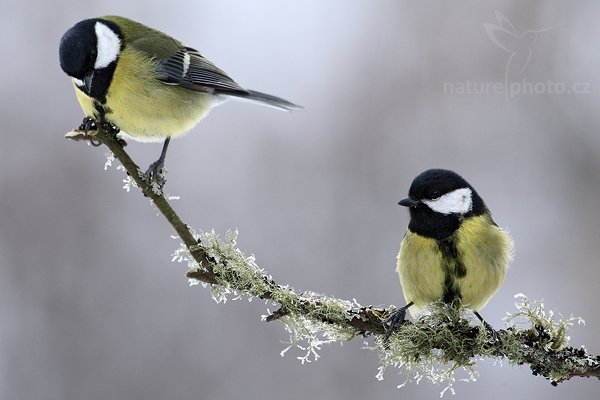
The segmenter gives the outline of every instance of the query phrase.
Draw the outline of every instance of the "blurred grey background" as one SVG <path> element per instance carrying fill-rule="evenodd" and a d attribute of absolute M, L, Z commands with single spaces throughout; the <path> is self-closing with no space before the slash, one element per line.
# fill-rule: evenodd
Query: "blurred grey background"
<path fill-rule="evenodd" d="M 572 344 L 600 354 L 597 291 L 600 274 L 600 157 L 598 72 L 600 68 L 598 2 L 518 1 L 472 2 L 418 1 L 157 1 L 137 2 L 31 1 L 3 0 L 0 4 L 0 43 L 2 50 L 0 109 L 0 399 L 170 399 L 299 398 L 353 399 L 437 398 L 441 389 L 426 382 L 396 390 L 404 378 L 389 370 L 383 383 L 376 380 L 377 354 L 362 349 L 362 339 L 322 349 L 319 361 L 301 366 L 293 353 L 280 357 L 287 336 L 281 324 L 260 322 L 264 303 L 240 301 L 216 306 L 206 289 L 188 286 L 183 265 L 171 263 L 171 254 L 178 245 L 170 228 L 141 195 L 121 190 L 123 173 L 113 168 L 103 171 L 105 149 L 66 141 L 62 135 L 81 122 L 82 114 L 69 81 L 59 68 L 57 50 L 60 35 L 80 19 L 108 14 L 125 15 L 169 33 L 201 51 L 244 86 L 281 96 L 304 106 L 305 110 L 289 114 L 244 103 L 229 103 L 217 109 L 187 136 L 173 143 L 167 160 L 169 193 L 182 196 L 173 204 L 187 223 L 200 230 L 240 229 L 239 245 L 272 274 L 278 282 L 368 304 L 403 304 L 394 258 L 409 218 L 406 211 L 396 205 L 417 173 L 434 166 L 457 170 L 479 190 L 500 225 L 510 230 L 516 243 L 516 257 L 505 284 L 482 314 L 498 328 L 507 311 L 513 311 L 514 294 L 522 292 L 558 312 L 583 316 L 588 325 L 571 330 Z M 577 378 L 556 388 L 523 368 L 481 362 L 478 382 L 455 385 L 460 398 L 597 398 L 599 382 Z M 128 150 L 143 167 L 158 157 L 160 145 L 130 143 Z"/>

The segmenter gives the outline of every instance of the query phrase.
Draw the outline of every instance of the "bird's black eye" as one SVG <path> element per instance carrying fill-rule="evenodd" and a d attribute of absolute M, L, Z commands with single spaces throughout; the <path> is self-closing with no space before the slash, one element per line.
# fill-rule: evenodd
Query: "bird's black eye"
<path fill-rule="evenodd" d="M 433 199 L 436 199 L 440 197 L 440 192 L 436 190 L 436 191 L 431 192 L 430 196 L 432 200 Z"/>
<path fill-rule="evenodd" d="M 94 50 L 90 51 L 88 55 L 88 62 L 90 65 L 94 65 L 96 61 L 97 55 L 97 51 L 95 48 Z"/>

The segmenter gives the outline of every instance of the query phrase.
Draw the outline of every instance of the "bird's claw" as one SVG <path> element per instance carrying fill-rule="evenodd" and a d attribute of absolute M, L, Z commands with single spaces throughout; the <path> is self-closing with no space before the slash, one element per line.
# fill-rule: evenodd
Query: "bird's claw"
<path fill-rule="evenodd" d="M 164 167 L 164 162 L 157 160 L 150 165 L 146 171 L 143 176 L 143 180 L 149 185 L 156 184 L 161 192 L 166 182 Z"/>
<path fill-rule="evenodd" d="M 475 316 L 478 318 L 483 325 L 487 333 L 492 339 L 494 343 L 498 349 L 502 346 L 502 341 L 499 332 L 497 331 L 486 321 L 483 318 L 477 311 L 474 311 Z"/>
<path fill-rule="evenodd" d="M 499 332 L 494 329 L 488 322 L 484 321 L 483 320 L 483 324 L 487 334 L 493 341 L 495 345 L 499 348 L 502 344 L 502 340 Z"/>
<path fill-rule="evenodd" d="M 384 342 L 387 342 L 392 333 L 398 329 L 402 325 L 406 319 L 406 307 L 402 307 L 397 309 L 384 321 L 390 325 L 387 330 L 384 338 Z"/>
<path fill-rule="evenodd" d="M 117 136 L 120 131 L 120 129 L 112 123 L 105 120 L 99 123 L 95 119 L 91 117 L 85 117 L 77 130 L 84 131 L 86 135 L 91 131 L 100 131 L 107 134 L 114 136 L 115 138 L 122 147 L 126 146 L 126 142 L 122 139 Z M 90 139 L 91 144 L 96 147 L 100 146 L 101 142 Z"/>
<path fill-rule="evenodd" d="M 87 134 L 89 131 L 94 130 L 97 128 L 95 119 L 94 119 L 90 117 L 85 117 L 82 122 L 78 129 L 78 130 L 83 131 Z"/>

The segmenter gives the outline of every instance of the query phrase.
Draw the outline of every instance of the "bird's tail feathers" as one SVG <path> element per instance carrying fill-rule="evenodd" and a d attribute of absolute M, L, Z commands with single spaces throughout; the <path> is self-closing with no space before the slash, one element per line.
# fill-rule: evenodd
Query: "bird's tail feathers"
<path fill-rule="evenodd" d="M 282 110 L 287 111 L 292 111 L 304 108 L 281 98 L 275 96 L 260 92 L 251 90 L 247 90 L 246 92 L 234 93 L 227 93 L 226 96 L 232 98 L 257 103 Z"/>

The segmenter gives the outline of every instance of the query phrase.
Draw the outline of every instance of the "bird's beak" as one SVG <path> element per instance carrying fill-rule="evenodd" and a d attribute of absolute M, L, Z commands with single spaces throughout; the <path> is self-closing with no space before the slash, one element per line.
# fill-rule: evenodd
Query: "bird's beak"
<path fill-rule="evenodd" d="M 94 75 L 94 71 L 87 73 L 83 78 L 83 82 L 85 87 L 88 94 L 91 93 L 92 84 Z"/>
<path fill-rule="evenodd" d="M 400 200 L 398 204 L 402 206 L 412 208 L 410 207 L 415 207 L 420 204 L 420 202 L 412 199 L 410 198 L 405 198 L 405 199 Z"/>

